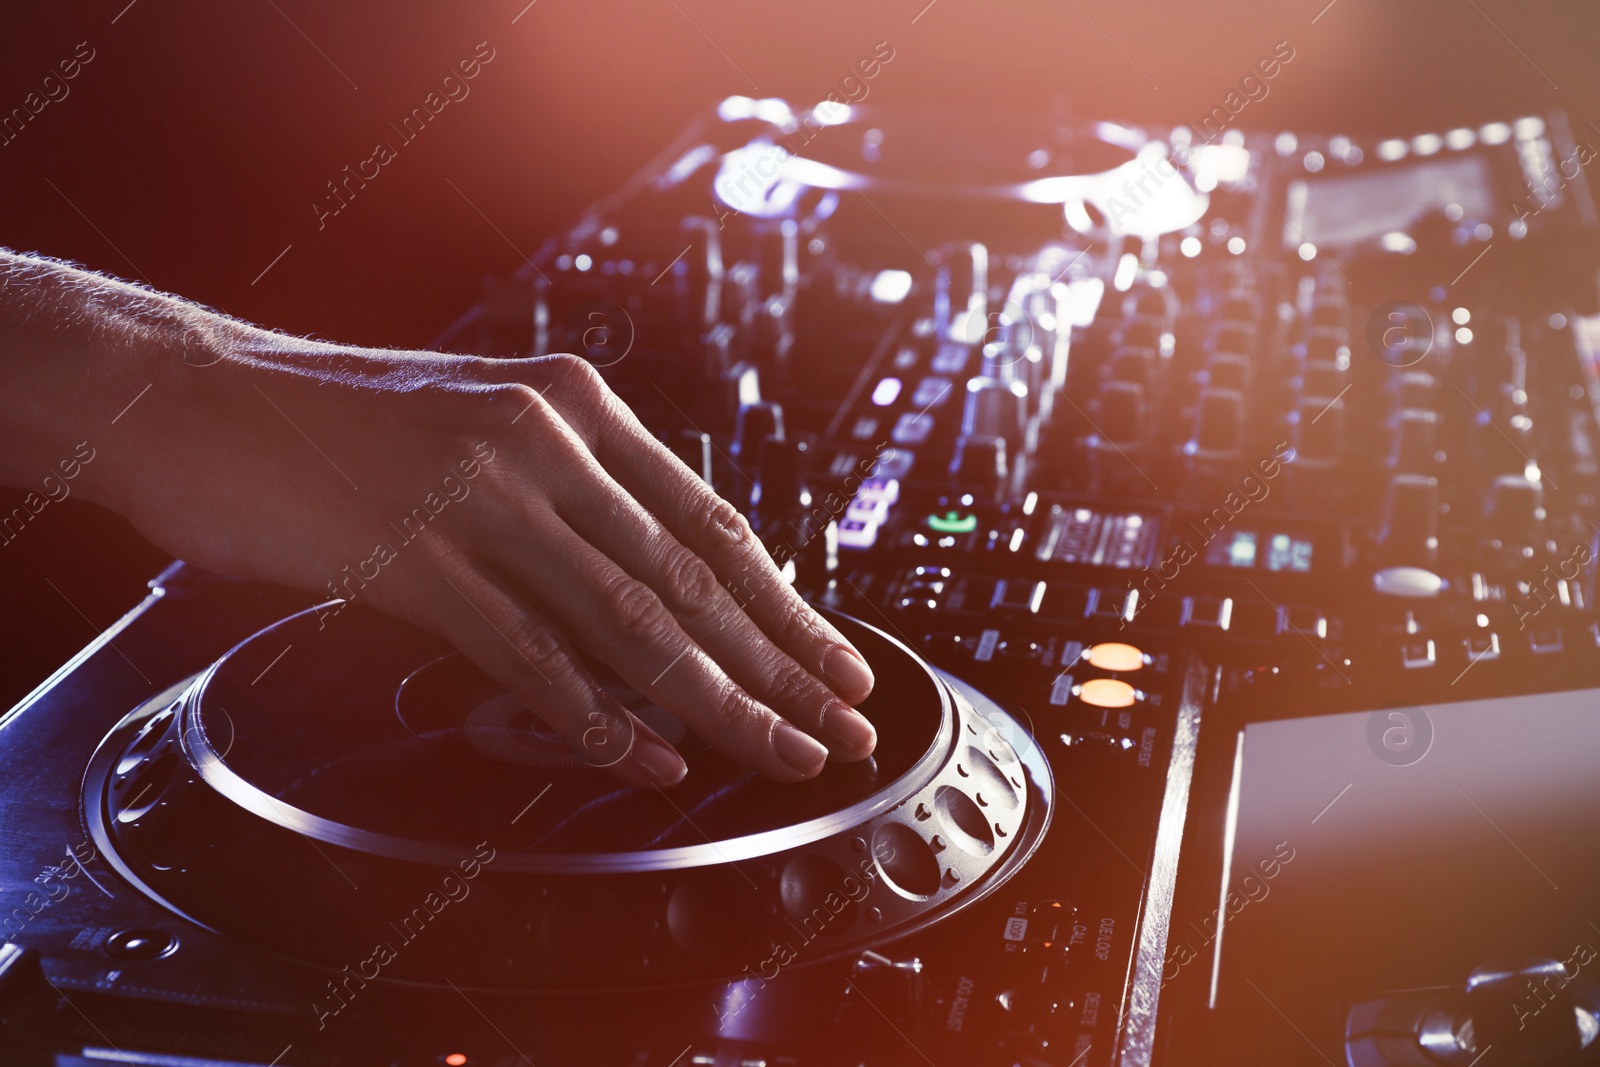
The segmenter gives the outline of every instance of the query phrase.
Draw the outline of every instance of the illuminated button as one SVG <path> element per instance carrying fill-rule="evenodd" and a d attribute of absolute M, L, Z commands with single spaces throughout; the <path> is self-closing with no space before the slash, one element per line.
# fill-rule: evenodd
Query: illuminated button
<path fill-rule="evenodd" d="M 912 468 L 915 457 L 914 453 L 906 448 L 899 450 L 891 450 L 891 454 L 882 456 L 873 464 L 872 473 L 875 478 L 895 480 L 906 478 Z"/>
<path fill-rule="evenodd" d="M 900 493 L 900 485 L 898 480 L 893 478 L 869 478 L 861 483 L 856 495 L 856 500 L 881 500 L 890 506 L 898 501 Z"/>
<path fill-rule="evenodd" d="M 911 403 L 923 411 L 942 404 L 952 391 L 953 385 L 950 379 L 934 376 L 921 379 L 913 394 Z"/>
<path fill-rule="evenodd" d="M 871 398 L 874 404 L 880 406 L 887 406 L 893 404 L 900 394 L 902 387 L 901 379 L 888 377 L 881 380 L 874 389 Z"/>
<path fill-rule="evenodd" d="M 1376 591 L 1389 596 L 1410 599 L 1425 599 L 1435 597 L 1441 593 L 1445 585 L 1444 579 L 1433 572 L 1423 568 L 1407 566 L 1395 566 L 1378 570 L 1373 577 L 1373 584 Z"/>
<path fill-rule="evenodd" d="M 932 431 L 934 424 L 932 416 L 922 413 L 907 413 L 900 416 L 890 434 L 895 444 L 912 445 L 923 443 Z"/>
<path fill-rule="evenodd" d="M 864 550 L 872 547 L 876 540 L 879 524 L 857 518 L 847 517 L 838 523 L 837 532 L 837 542 L 840 547 Z"/>
<path fill-rule="evenodd" d="M 857 496 L 848 506 L 845 513 L 846 517 L 870 524 L 883 525 L 889 516 L 890 503 L 882 497 L 863 497 Z"/>
<path fill-rule="evenodd" d="M 945 344 L 936 353 L 931 363 L 931 369 L 940 374 L 957 375 L 962 373 L 969 358 L 970 347 L 964 344 Z"/>
<path fill-rule="evenodd" d="M 910 273 L 902 270 L 882 270 L 877 273 L 870 284 L 870 294 L 873 300 L 881 303 L 898 304 L 908 295 L 912 287 L 913 279 Z"/>
<path fill-rule="evenodd" d="M 1120 708 L 1132 706 L 1137 701 L 1137 691 L 1129 683 L 1116 679 L 1093 679 L 1082 683 L 1078 695 L 1083 702 L 1092 706 L 1104 708 Z"/>
<path fill-rule="evenodd" d="M 960 534 L 973 532 L 977 529 L 978 520 L 975 514 L 952 510 L 929 515 L 926 520 L 929 528 L 937 533 Z"/>
<path fill-rule="evenodd" d="M 1111 642 L 1094 645 L 1085 652 L 1084 657 L 1091 665 L 1103 670 L 1115 672 L 1128 672 L 1140 670 L 1144 665 L 1144 655 L 1140 649 L 1129 644 Z"/>
<path fill-rule="evenodd" d="M 463 1053 L 451 1053 L 444 1057 L 444 1063 L 450 1067 L 464 1067 L 468 1062 L 468 1057 Z"/>

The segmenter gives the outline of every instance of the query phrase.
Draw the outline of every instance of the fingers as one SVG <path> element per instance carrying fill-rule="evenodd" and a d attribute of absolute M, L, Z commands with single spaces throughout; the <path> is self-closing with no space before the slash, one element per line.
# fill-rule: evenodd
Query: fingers
<path fill-rule="evenodd" d="M 539 521 L 525 548 L 507 555 L 505 567 L 550 613 L 554 620 L 588 652 L 608 664 L 631 685 L 692 727 L 707 742 L 769 777 L 783 781 L 799 781 L 819 773 L 829 751 L 745 691 L 685 630 L 651 587 L 628 573 L 553 515 Z"/>
<path fill-rule="evenodd" d="M 607 471 L 667 527 L 680 543 L 709 563 L 722 581 L 741 591 L 740 600 L 757 625 L 793 660 L 824 681 L 846 702 L 857 704 L 869 694 L 875 680 L 864 658 L 845 638 L 791 589 L 741 515 L 649 434 L 583 360 L 562 361 L 546 398 L 575 427 Z"/>
<path fill-rule="evenodd" d="M 507 687 L 541 720 L 560 733 L 588 763 L 607 769 L 624 780 L 641 787 L 671 788 L 683 779 L 687 769 L 679 753 L 596 684 L 569 643 L 542 613 L 512 594 L 487 575 L 463 566 L 438 574 L 443 581 L 431 613 L 447 638 L 482 670 Z"/>
<path fill-rule="evenodd" d="M 750 695 L 825 742 L 832 757 L 848 762 L 869 756 L 877 739 L 871 723 L 770 640 L 744 611 L 737 599 L 722 586 L 711 566 L 675 539 L 656 518 L 629 499 L 604 470 L 596 470 L 576 503 L 561 514 L 580 536 L 653 589 L 686 633 Z"/>
<path fill-rule="evenodd" d="M 801 598 L 783 578 L 743 516 L 660 445 L 651 451 L 608 455 L 602 460 L 618 471 L 618 480 L 638 497 L 687 548 L 709 563 L 716 573 L 740 591 L 745 611 L 788 655 L 825 682 L 843 699 L 855 705 L 869 696 L 875 680 L 864 658 L 839 632 Z"/>

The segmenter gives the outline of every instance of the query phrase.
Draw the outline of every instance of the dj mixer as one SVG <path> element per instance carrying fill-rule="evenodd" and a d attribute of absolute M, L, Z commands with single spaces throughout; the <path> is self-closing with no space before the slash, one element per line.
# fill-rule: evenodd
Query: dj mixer
<path fill-rule="evenodd" d="M 1593 602 L 1600 541 L 1595 208 L 1582 169 L 1594 153 L 1560 113 L 1368 141 L 1335 134 L 1120 126 L 1057 115 L 1001 115 L 731 98 L 465 312 L 435 347 L 493 357 L 579 354 L 678 456 L 743 511 L 794 587 L 836 621 L 875 667 L 876 756 L 795 787 L 763 782 L 720 757 L 640 695 L 628 706 L 687 753 L 691 775 L 672 793 L 634 791 L 574 758 L 556 735 L 437 640 L 357 606 L 328 627 L 303 595 L 173 565 L 127 618 L 0 721 L 7 900 L 30 883 L 40 904 L 9 911 L 0 961 L 0 1013 L 10 1038 L 42 1063 L 468 1065 L 1195 1065 L 1221 1063 L 1497 1064 L 1590 1062 L 1600 1021 L 1596 958 L 1600 624 Z M 143 686 L 120 667 L 110 641 L 167 673 Z M 261 678 L 281 648 L 317 648 Z"/>

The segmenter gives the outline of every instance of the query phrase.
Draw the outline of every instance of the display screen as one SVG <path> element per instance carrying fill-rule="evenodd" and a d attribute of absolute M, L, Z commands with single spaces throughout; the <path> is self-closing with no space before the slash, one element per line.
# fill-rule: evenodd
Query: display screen
<path fill-rule="evenodd" d="M 1312 568 L 1313 542 L 1284 533 L 1276 532 L 1261 535 L 1254 531 L 1235 531 L 1231 536 L 1214 540 L 1207 546 L 1206 561 L 1210 565 L 1252 570 L 1259 565 L 1267 571 L 1309 572 Z"/>
<path fill-rule="evenodd" d="M 1218 1010 L 1259 1010 L 1261 990 L 1290 1015 L 1400 990 L 1437 986 L 1460 987 L 1473 967 L 1495 958 L 1532 955 L 1566 961 L 1580 944 L 1600 948 L 1596 889 L 1600 884 L 1600 774 L 1600 690 L 1593 689 L 1259 723 L 1247 726 L 1238 737 L 1225 849 L 1226 885 L 1215 886 L 1216 911 L 1201 917 L 1174 915 L 1174 930 L 1192 940 L 1209 940 L 1189 966 L 1204 973 Z"/>
<path fill-rule="evenodd" d="M 1454 204 L 1469 218 L 1485 218 L 1494 214 L 1493 189 L 1488 163 L 1481 154 L 1446 156 L 1404 164 L 1379 164 L 1356 173 L 1320 176 L 1290 182 L 1284 240 L 1287 248 L 1307 242 L 1319 247 L 1345 246 L 1371 241 L 1391 232 L 1407 232 L 1425 215 L 1442 211 Z"/>

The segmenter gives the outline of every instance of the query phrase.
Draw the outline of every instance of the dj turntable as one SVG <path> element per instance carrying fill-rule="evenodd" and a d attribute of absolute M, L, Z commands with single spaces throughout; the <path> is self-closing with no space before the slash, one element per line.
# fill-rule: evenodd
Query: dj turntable
<path fill-rule="evenodd" d="M 1577 1064 L 1600 1058 L 1599 940 L 1600 617 L 1594 607 L 1600 480 L 1594 281 L 1600 224 L 1580 165 L 1594 154 L 1557 114 L 1366 142 L 1339 135 L 1198 130 L 820 105 L 732 97 L 460 318 L 437 346 L 498 357 L 579 352 L 691 467 L 744 509 L 778 564 L 872 662 L 875 756 L 791 786 L 756 778 L 595 664 L 611 693 L 687 755 L 689 777 L 670 793 L 624 786 L 437 639 L 354 604 L 335 613 L 295 592 L 172 565 L 127 616 L 0 720 L 0 1020 L 5 1064 L 744 1067 L 830 1065 Z"/>

